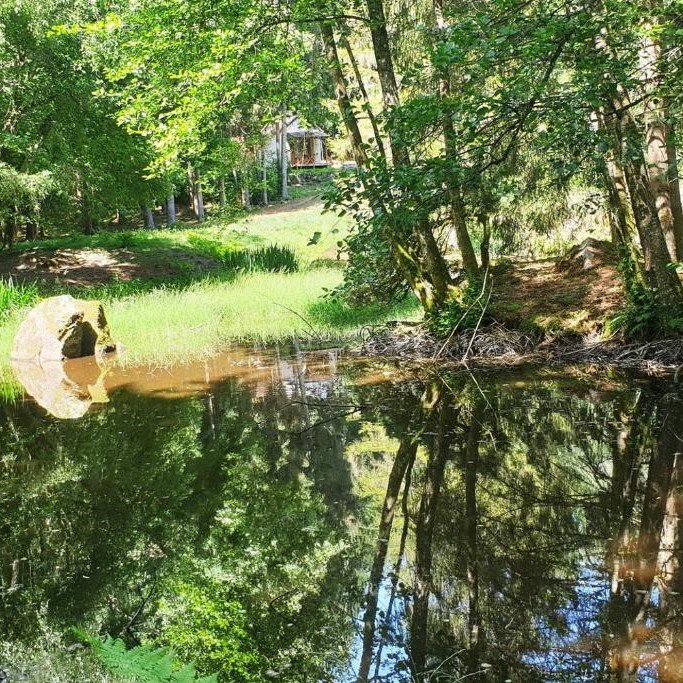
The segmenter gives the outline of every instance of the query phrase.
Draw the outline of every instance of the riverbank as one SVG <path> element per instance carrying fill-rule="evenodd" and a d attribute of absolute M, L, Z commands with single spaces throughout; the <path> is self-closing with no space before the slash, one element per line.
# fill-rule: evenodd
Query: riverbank
<path fill-rule="evenodd" d="M 344 262 L 337 244 L 349 231 L 350 221 L 323 212 L 320 197 L 309 196 L 240 217 L 215 219 L 202 225 L 185 224 L 173 230 L 110 232 L 21 245 L 0 257 L 0 390 L 13 394 L 9 357 L 14 335 L 28 308 L 42 297 L 66 293 L 103 302 L 114 338 L 126 348 L 123 364 L 165 366 L 211 357 L 230 345 L 254 343 L 266 345 L 299 339 L 308 346 L 344 345 L 363 355 L 392 357 L 417 362 L 466 363 L 471 367 L 566 363 L 611 364 L 657 373 L 683 364 L 683 342 L 679 338 L 631 344 L 621 335 L 606 336 L 610 321 L 625 309 L 625 300 L 615 258 L 605 243 L 591 242 L 588 247 L 573 251 L 570 259 L 521 262 L 499 261 L 485 279 L 490 290 L 477 301 L 484 314 L 476 331 L 456 328 L 445 340 L 432 336 L 422 322 L 418 304 L 410 298 L 394 305 L 349 306 L 326 295 L 342 281 Z"/>
<path fill-rule="evenodd" d="M 629 341 L 619 333 L 606 338 L 595 332 L 584 335 L 546 332 L 537 329 L 527 332 L 495 322 L 475 329 L 458 331 L 445 339 L 437 338 L 422 323 L 380 326 L 368 331 L 359 350 L 359 354 L 370 357 L 391 357 L 413 363 L 458 365 L 470 368 L 501 368 L 528 365 L 594 365 L 602 368 L 615 367 L 653 374 L 674 372 L 683 365 L 683 336 L 644 341 Z"/>

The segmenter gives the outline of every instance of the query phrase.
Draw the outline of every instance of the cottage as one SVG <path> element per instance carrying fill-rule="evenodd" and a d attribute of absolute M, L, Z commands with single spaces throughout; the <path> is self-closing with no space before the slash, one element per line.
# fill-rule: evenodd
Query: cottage
<path fill-rule="evenodd" d="M 327 134 L 318 127 L 303 127 L 298 117 L 294 116 L 286 120 L 286 147 L 289 166 L 293 168 L 316 167 L 324 167 L 329 165 L 326 143 Z M 279 125 L 270 128 L 266 133 L 267 137 L 265 148 L 266 158 L 273 161 L 278 157 L 279 147 Z"/>

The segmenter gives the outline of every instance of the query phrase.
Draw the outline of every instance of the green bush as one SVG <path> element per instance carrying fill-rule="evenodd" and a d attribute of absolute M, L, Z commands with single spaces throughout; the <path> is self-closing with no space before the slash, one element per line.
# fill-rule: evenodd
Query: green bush
<path fill-rule="evenodd" d="M 606 333 L 611 334 L 621 330 L 626 336 L 636 338 L 648 338 L 683 332 L 683 307 L 672 308 L 662 305 L 655 290 L 646 286 L 637 276 L 634 265 L 628 256 L 624 256 L 620 262 L 619 269 L 623 276 L 627 303 L 622 313 L 609 320 L 606 327 Z"/>
<path fill-rule="evenodd" d="M 481 317 L 485 322 L 485 311 L 482 317 L 482 312 L 488 297 L 486 293 L 482 291 L 482 281 L 468 281 L 461 288 L 454 290 L 445 305 L 440 308 L 427 318 L 427 326 L 431 333 L 438 337 L 444 338 L 451 334 L 454 329 L 466 330 L 475 328 Z"/>

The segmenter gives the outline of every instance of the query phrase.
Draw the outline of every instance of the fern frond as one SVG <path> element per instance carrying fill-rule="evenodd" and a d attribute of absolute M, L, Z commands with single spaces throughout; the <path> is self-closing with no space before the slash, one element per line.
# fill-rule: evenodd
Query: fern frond
<path fill-rule="evenodd" d="M 91 646 L 99 661 L 114 674 L 126 680 L 138 683 L 218 683 L 215 675 L 198 678 L 193 664 L 187 664 L 178 669 L 172 649 L 165 647 L 156 648 L 151 645 L 143 645 L 128 649 L 123 641 L 109 636 L 104 640 L 93 637 L 81 630 L 75 629 L 77 636 Z"/>

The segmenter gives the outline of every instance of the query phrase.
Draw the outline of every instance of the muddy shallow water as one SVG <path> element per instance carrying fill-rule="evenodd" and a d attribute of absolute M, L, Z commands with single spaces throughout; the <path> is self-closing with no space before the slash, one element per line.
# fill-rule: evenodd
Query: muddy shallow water
<path fill-rule="evenodd" d="M 279 348 L 260 350 L 240 348 L 212 360 L 172 369 L 98 367 L 89 361 L 72 362 L 43 380 L 51 389 L 0 408 L 1 465 L 0 508 L 0 640 L 28 644 L 77 624 L 93 634 L 109 632 L 131 645 L 150 639 L 174 646 L 178 657 L 225 681 L 540 681 L 683 680 L 683 622 L 680 518 L 683 477 L 683 396 L 671 380 L 541 373 L 434 373 L 415 376 L 391 364 L 349 360 L 335 350 L 305 353 Z"/>

